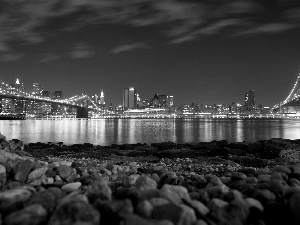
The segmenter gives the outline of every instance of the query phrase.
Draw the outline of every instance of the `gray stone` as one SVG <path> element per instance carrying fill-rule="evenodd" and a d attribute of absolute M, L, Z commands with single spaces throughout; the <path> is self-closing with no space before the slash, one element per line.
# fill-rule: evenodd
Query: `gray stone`
<path fill-rule="evenodd" d="M 102 178 L 94 182 L 88 186 L 87 191 L 87 196 L 92 203 L 98 199 L 103 200 L 111 200 L 112 196 L 112 191 L 108 184 L 106 180 Z"/>
<path fill-rule="evenodd" d="M 257 182 L 266 182 L 270 181 L 271 175 L 270 175 L 260 174 L 262 175 L 258 175 L 257 178 Z"/>
<path fill-rule="evenodd" d="M 231 179 L 234 180 L 246 180 L 247 178 L 247 177 L 244 173 L 238 172 L 233 172 L 231 175 Z"/>
<path fill-rule="evenodd" d="M 38 204 L 35 204 L 28 206 L 22 210 L 16 211 L 12 213 L 5 218 L 4 223 L 7 225 L 21 225 L 19 224 L 26 225 L 38 225 L 42 224 L 46 222 L 47 212 L 46 210 L 42 205 Z"/>
<path fill-rule="evenodd" d="M 190 197 L 186 188 L 185 187 L 172 185 L 165 184 L 161 189 L 160 192 L 160 197 L 164 198 L 170 201 L 170 202 L 177 203 L 182 203 L 182 199 L 185 199 L 190 200 Z"/>
<path fill-rule="evenodd" d="M 250 208 L 252 207 L 257 209 L 262 212 L 263 210 L 264 212 L 264 208 L 261 203 L 257 200 L 253 198 L 246 198 L 245 200 L 248 205 L 249 209 Z"/>
<path fill-rule="evenodd" d="M 78 190 L 81 186 L 82 185 L 81 182 L 72 182 L 74 183 L 69 183 L 62 186 L 61 189 L 66 192 L 68 193 L 71 192 Z"/>
<path fill-rule="evenodd" d="M 157 182 L 155 183 L 159 183 L 160 181 L 160 180 L 159 176 L 155 173 L 154 172 L 151 176 L 151 178 L 155 181 Z"/>
<path fill-rule="evenodd" d="M 30 160 L 24 160 L 26 161 L 21 161 L 17 166 L 15 174 L 15 177 L 14 177 L 16 181 L 25 182 L 30 171 L 33 165 L 33 162 Z"/>
<path fill-rule="evenodd" d="M 214 186 L 207 188 L 203 189 L 208 192 L 210 197 L 213 198 L 221 198 L 229 192 L 229 188 L 227 186 L 223 184 L 223 185 Z"/>
<path fill-rule="evenodd" d="M 288 167 L 284 166 L 277 166 L 273 168 L 272 167 L 272 171 L 281 172 L 286 174 L 290 174 L 291 172 L 291 171 Z"/>
<path fill-rule="evenodd" d="M 70 166 L 64 165 L 60 165 L 58 169 L 58 175 L 63 179 L 65 179 L 69 177 L 70 175 L 71 177 L 72 169 Z"/>
<path fill-rule="evenodd" d="M 164 220 L 164 219 L 172 221 L 174 224 L 179 225 L 190 225 L 196 222 L 196 216 L 193 210 L 189 207 L 184 205 L 180 205 L 172 203 L 168 203 L 168 204 L 161 205 L 154 207 L 153 212 L 153 218 L 160 220 Z"/>
<path fill-rule="evenodd" d="M 87 225 L 99 225 L 100 223 L 100 213 L 91 205 L 87 201 L 85 196 L 81 197 L 75 195 L 63 200 L 57 207 L 56 209 L 52 215 L 48 224 L 49 225 L 78 225 L 82 224 Z"/>
<path fill-rule="evenodd" d="M 48 169 L 48 167 L 40 167 L 42 168 L 38 168 L 29 173 L 27 179 L 27 183 L 31 183 L 33 181 L 42 177 L 43 176 L 45 176 L 45 174 Z"/>
<path fill-rule="evenodd" d="M 10 211 L 18 209 L 28 200 L 33 193 L 35 193 L 35 188 L 31 186 L 21 186 L 14 189 L 11 189 L 0 192 L 0 211 Z"/>
<path fill-rule="evenodd" d="M 208 207 L 203 204 L 202 202 L 195 200 L 183 200 L 183 203 L 192 208 L 194 211 L 197 217 L 197 218 L 205 216 L 209 213 L 209 211 Z"/>
<path fill-rule="evenodd" d="M 157 189 L 157 185 L 156 181 L 155 181 L 151 178 L 145 175 L 140 176 L 136 181 L 135 184 L 138 190 L 139 189 L 141 191 L 152 189 Z"/>
<path fill-rule="evenodd" d="M 146 218 L 151 218 L 152 214 L 153 208 L 152 204 L 148 201 L 146 200 L 142 200 L 144 201 L 140 201 L 137 205 L 136 208 L 136 212 L 140 215 Z"/>
<path fill-rule="evenodd" d="M 153 207 L 160 206 L 158 205 L 163 205 L 168 203 L 170 202 L 166 199 L 162 198 L 151 198 L 149 201 Z"/>

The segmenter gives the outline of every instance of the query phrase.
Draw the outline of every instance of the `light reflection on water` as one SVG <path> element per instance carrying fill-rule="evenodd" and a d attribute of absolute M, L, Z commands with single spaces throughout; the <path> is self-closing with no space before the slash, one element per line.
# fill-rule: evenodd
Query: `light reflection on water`
<path fill-rule="evenodd" d="M 22 140 L 26 143 L 35 142 L 64 142 L 65 144 L 86 143 L 91 143 L 97 145 L 105 145 L 131 143 L 151 143 L 169 141 L 180 143 L 196 143 L 201 141 L 226 140 L 230 142 L 245 141 L 249 142 L 273 138 L 300 139 L 300 119 L 100 119 L 98 120 L 28 120 L 10 121 L 0 120 L 0 132 L 7 137 L 8 140 L 13 139 L 18 139 Z"/>

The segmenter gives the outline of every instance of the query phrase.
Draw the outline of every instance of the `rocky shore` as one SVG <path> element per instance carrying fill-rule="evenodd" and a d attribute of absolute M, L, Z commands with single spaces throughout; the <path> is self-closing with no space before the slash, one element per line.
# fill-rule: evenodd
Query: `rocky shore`
<path fill-rule="evenodd" d="M 54 225 L 59 224 L 112 225 L 116 224 L 129 225 L 230 225 L 249 224 L 247 225 L 300 224 L 300 140 L 273 139 L 254 143 L 229 143 L 225 141 L 214 141 L 207 143 L 189 144 L 161 143 L 128 145 L 96 146 L 89 144 L 66 146 L 61 143 L 36 143 L 25 145 L 19 140 L 8 141 L 0 133 L 0 225 L 38 225 L 43 224 Z"/>

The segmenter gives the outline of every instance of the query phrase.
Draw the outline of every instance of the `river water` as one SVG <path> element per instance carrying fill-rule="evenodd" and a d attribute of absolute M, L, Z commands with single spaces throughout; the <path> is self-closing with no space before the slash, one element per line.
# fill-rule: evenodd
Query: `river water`
<path fill-rule="evenodd" d="M 67 145 L 88 143 L 105 146 L 113 144 L 138 143 L 153 143 L 171 141 L 177 143 L 190 143 L 205 142 L 215 140 L 227 140 L 230 142 L 242 142 L 240 141 L 252 142 L 260 140 L 273 138 L 300 139 L 300 119 L 270 119 L 265 118 L 247 119 L 215 119 L 210 119 L 110 119 L 86 120 L 0 120 L 0 133 L 7 137 L 7 140 L 14 139 L 19 139 L 25 143 L 44 142 L 62 142 Z"/>

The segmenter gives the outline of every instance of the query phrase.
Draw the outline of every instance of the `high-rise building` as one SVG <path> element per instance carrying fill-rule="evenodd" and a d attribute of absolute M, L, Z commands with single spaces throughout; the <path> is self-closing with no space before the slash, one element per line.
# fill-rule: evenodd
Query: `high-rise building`
<path fill-rule="evenodd" d="M 52 98 L 55 99 L 63 99 L 63 92 L 61 91 L 54 91 L 56 92 L 52 93 Z"/>
<path fill-rule="evenodd" d="M 99 104 L 101 105 L 105 105 L 105 102 L 104 93 L 102 89 L 100 93 Z"/>
<path fill-rule="evenodd" d="M 22 82 L 21 84 L 18 78 L 15 83 L 16 84 L 10 84 L 10 90 L 13 92 L 23 92 L 24 90 L 24 85 Z"/>
<path fill-rule="evenodd" d="M 251 90 L 247 93 L 245 93 L 245 105 L 246 109 L 251 110 L 255 109 L 255 97 L 254 92 L 255 91 Z"/>
<path fill-rule="evenodd" d="M 123 93 L 123 106 L 124 110 L 136 108 L 137 106 L 137 91 L 134 87 L 130 87 L 128 88 L 124 88 Z"/>
<path fill-rule="evenodd" d="M 42 94 L 42 88 L 40 84 L 41 83 L 33 83 L 33 89 L 32 94 L 36 96 L 41 96 Z"/>
<path fill-rule="evenodd" d="M 50 92 L 48 91 L 42 91 L 42 96 L 45 97 L 50 97 Z"/>
<path fill-rule="evenodd" d="M 172 107 L 174 104 L 174 97 L 172 96 L 167 96 L 167 105 L 168 107 Z"/>

